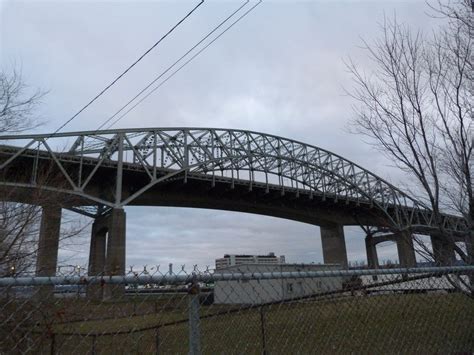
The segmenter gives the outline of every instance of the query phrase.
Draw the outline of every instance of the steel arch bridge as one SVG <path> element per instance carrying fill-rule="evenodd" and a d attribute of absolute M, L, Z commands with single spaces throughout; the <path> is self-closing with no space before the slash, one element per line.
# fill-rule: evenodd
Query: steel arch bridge
<path fill-rule="evenodd" d="M 31 190 L 40 189 L 54 194 L 63 199 L 63 206 L 93 217 L 105 213 L 109 209 L 132 205 L 168 205 L 230 209 L 273 215 L 308 221 L 285 213 L 250 207 L 229 207 L 233 203 L 220 205 L 218 197 L 206 202 L 168 200 L 162 193 L 151 202 L 144 197 L 161 186 L 165 189 L 173 184 L 195 184 L 189 193 L 206 195 L 206 191 L 197 192 L 198 186 L 225 186 L 226 191 L 238 190 L 240 195 L 259 190 L 261 197 L 272 193 L 273 199 L 266 204 L 280 204 L 278 196 L 293 200 L 318 201 L 319 205 L 330 202 L 346 214 L 351 214 L 350 224 L 356 224 L 360 220 L 394 230 L 411 230 L 428 231 L 437 229 L 438 224 L 429 208 L 366 169 L 338 155 L 318 147 L 278 136 L 243 130 L 210 128 L 138 128 L 95 131 L 86 131 L 66 133 L 0 136 L 0 177 L 6 198 L 28 200 Z M 467 228 L 463 220 L 457 216 L 444 215 L 442 222 L 446 230 L 461 232 Z M 53 170 L 56 179 L 41 179 Z M 303 208 L 310 210 L 311 204 L 305 204 Z"/>

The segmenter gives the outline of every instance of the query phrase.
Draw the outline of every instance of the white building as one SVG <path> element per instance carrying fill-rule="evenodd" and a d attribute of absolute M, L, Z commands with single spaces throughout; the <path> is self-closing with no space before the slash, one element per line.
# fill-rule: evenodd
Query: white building
<path fill-rule="evenodd" d="M 250 264 L 275 265 L 285 264 L 285 256 L 276 257 L 274 253 L 271 252 L 267 255 L 246 255 L 226 254 L 221 258 L 215 260 L 216 266 L 216 271 L 231 266 Z"/>
<path fill-rule="evenodd" d="M 341 289 L 343 280 L 342 277 L 326 277 L 322 278 L 301 278 L 273 279 L 257 280 L 259 279 L 246 280 L 216 281 L 214 289 L 214 303 L 219 304 L 259 304 L 292 299 L 334 290 Z M 241 273 L 286 272 L 311 271 L 339 270 L 341 265 L 293 264 L 267 265 L 258 264 L 242 264 L 216 270 L 214 274 L 225 273 Z"/>

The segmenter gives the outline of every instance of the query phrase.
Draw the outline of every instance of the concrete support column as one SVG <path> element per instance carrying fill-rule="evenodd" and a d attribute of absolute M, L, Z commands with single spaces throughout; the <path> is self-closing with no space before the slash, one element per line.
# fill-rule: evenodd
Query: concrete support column
<path fill-rule="evenodd" d="M 125 275 L 126 241 L 126 215 L 124 210 L 120 208 L 114 208 L 108 218 L 109 231 L 107 241 L 107 253 L 105 265 L 105 271 L 106 275 Z M 125 290 L 124 285 L 115 285 L 113 286 L 107 286 L 105 296 L 107 298 L 117 298 L 123 295 Z"/>
<path fill-rule="evenodd" d="M 92 226 L 91 239 L 89 261 L 89 275 L 99 275 L 103 274 L 105 269 L 106 251 L 106 236 L 108 229 L 100 220 L 96 220 Z"/>
<path fill-rule="evenodd" d="M 396 241 L 400 266 L 403 267 L 416 267 L 416 256 L 411 233 L 403 232 L 398 237 Z"/>
<path fill-rule="evenodd" d="M 55 276 L 57 267 L 58 251 L 60 233 L 61 217 L 61 206 L 43 206 L 41 220 L 39 238 L 36 267 L 36 276 Z"/>
<path fill-rule="evenodd" d="M 101 218 L 95 220 L 92 226 L 88 273 L 90 275 L 103 275 L 105 270 L 106 252 L 106 235 L 108 230 L 107 221 Z M 87 297 L 100 300 L 103 297 L 101 285 L 89 285 L 87 288 Z"/>
<path fill-rule="evenodd" d="M 433 255 L 434 260 L 437 265 L 442 266 L 447 266 L 451 265 L 455 262 L 456 258 L 455 259 L 454 242 L 449 240 L 448 240 L 434 236 L 430 236 L 431 240 Z"/>
<path fill-rule="evenodd" d="M 49 206 L 43 206 L 40 227 L 36 265 L 36 276 L 56 276 L 60 232 L 61 218 L 61 207 L 48 205 Z M 36 290 L 35 297 L 42 302 L 53 299 L 54 295 L 54 286 L 42 286 Z"/>
<path fill-rule="evenodd" d="M 376 245 L 374 241 L 374 239 L 371 235 L 367 235 L 365 239 L 366 252 L 367 256 L 367 263 L 369 268 L 371 269 L 375 269 L 379 267 L 378 258 L 376 247 Z"/>
<path fill-rule="evenodd" d="M 329 225 L 320 226 L 322 246 L 323 252 L 324 263 L 331 264 L 340 264 L 346 270 L 348 266 L 348 262 L 344 234 L 343 225 L 337 224 Z"/>

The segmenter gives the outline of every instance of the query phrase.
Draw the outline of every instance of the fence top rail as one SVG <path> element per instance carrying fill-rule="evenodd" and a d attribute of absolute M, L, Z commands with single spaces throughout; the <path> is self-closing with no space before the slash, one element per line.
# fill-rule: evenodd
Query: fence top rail
<path fill-rule="evenodd" d="M 379 269 L 351 270 L 300 271 L 286 272 L 218 272 L 211 273 L 207 272 L 201 273 L 197 272 L 178 274 L 131 275 L 119 276 L 69 276 L 39 277 L 35 276 L 27 277 L 8 277 L 0 278 L 0 287 L 13 286 L 63 285 L 114 284 L 133 284 L 137 285 L 152 284 L 179 284 L 195 282 L 204 282 L 244 280 L 287 279 L 333 277 L 367 276 L 376 275 L 411 274 L 425 274 L 429 276 L 433 275 L 469 273 L 474 273 L 474 266 L 453 266 L 449 267 L 429 267 L 407 268 Z"/>

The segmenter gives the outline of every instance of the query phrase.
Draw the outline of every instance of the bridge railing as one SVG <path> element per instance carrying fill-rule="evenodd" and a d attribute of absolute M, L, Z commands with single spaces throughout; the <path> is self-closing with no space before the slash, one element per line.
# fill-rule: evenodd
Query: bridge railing
<path fill-rule="evenodd" d="M 436 353 L 471 353 L 474 348 L 473 326 L 474 314 L 472 291 L 473 266 L 433 268 L 358 270 L 335 270 L 336 266 L 306 265 L 254 265 L 227 266 L 217 270 L 185 270 L 162 273 L 158 268 L 132 269 L 124 276 L 82 275 L 80 271 L 63 269 L 61 274 L 52 278 L 21 275 L 0 278 L 0 353 L 13 353 L 33 351 L 40 353 L 231 353 L 384 353 L 401 352 Z"/>

